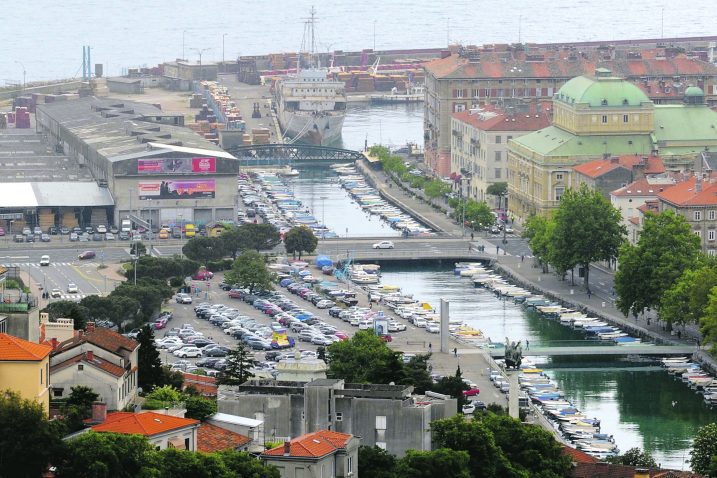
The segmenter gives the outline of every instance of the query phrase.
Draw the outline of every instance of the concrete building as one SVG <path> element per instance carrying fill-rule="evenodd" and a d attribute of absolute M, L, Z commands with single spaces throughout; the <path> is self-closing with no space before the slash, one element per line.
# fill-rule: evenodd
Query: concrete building
<path fill-rule="evenodd" d="M 142 80 L 138 78 L 114 77 L 108 77 L 106 80 L 107 87 L 110 93 L 133 94 L 142 94 L 144 91 Z"/>
<path fill-rule="evenodd" d="M 615 156 L 608 159 L 595 160 L 572 167 L 576 174 L 576 186 L 580 187 L 583 183 L 590 188 L 599 190 L 606 199 L 610 199 L 611 192 L 641 178 L 650 177 L 666 173 L 664 165 L 659 157 L 651 156 L 625 155 L 623 156 Z"/>
<path fill-rule="evenodd" d="M 49 358 L 52 347 L 31 342 L 0 332 L 0 390 L 11 390 L 17 392 L 22 398 L 35 401 L 41 404 L 45 413 L 49 413 L 49 402 L 50 372 Z"/>
<path fill-rule="evenodd" d="M 322 430 L 295 438 L 278 447 L 266 451 L 260 455 L 260 459 L 267 465 L 272 465 L 278 468 L 281 478 L 330 478 L 335 477 L 358 478 L 358 449 L 360 445 L 360 438 L 348 434 L 335 432 L 327 430 Z"/>
<path fill-rule="evenodd" d="M 532 214 L 545 214 L 557 207 L 564 190 L 578 186 L 574 166 L 594 160 L 627 155 L 661 156 L 666 169 L 681 171 L 691 167 L 704 148 L 717 148 L 717 131 L 708 125 L 717 123 L 717 114 L 704 104 L 704 96 L 700 88 L 687 88 L 682 105 L 654 105 L 642 91 L 630 82 L 613 76 L 611 71 L 598 68 L 594 77 L 577 77 L 565 84 L 555 96 L 553 104 L 553 125 L 512 140 L 508 144 L 508 184 L 510 213 L 519 220 L 524 220 Z"/>
<path fill-rule="evenodd" d="M 423 450 L 432 450 L 430 425 L 432 421 L 453 416 L 457 410 L 456 400 L 449 397 L 437 397 L 411 396 L 411 386 L 364 384 L 348 384 L 336 379 L 320 379 L 308 383 L 294 382 L 280 382 L 272 380 L 252 380 L 233 389 L 221 388 L 218 404 L 219 412 L 251 418 L 263 421 L 266 439 L 289 438 L 321 430 L 329 430 L 361 437 L 363 445 L 380 447 L 397 456 L 403 456 L 408 449 Z"/>
<path fill-rule="evenodd" d="M 198 420 L 190 419 L 163 413 L 159 413 L 147 411 L 139 413 L 123 412 L 109 413 L 101 423 L 92 427 L 90 432 L 100 433 L 104 432 L 137 435 L 141 435 L 147 438 L 150 444 L 160 450 L 170 448 L 192 451 L 197 451 L 197 437 L 200 424 Z"/>
<path fill-rule="evenodd" d="M 430 169 L 440 176 L 448 175 L 450 167 L 451 114 L 489 104 L 506 105 L 513 101 L 525 99 L 551 99 L 564 84 L 576 76 L 589 75 L 597 68 L 607 68 L 636 85 L 655 103 L 679 102 L 690 83 L 706 90 L 708 103 L 717 103 L 717 67 L 709 62 L 701 50 L 697 53 L 696 45 L 685 44 L 686 54 L 677 45 L 669 47 L 661 43 L 641 46 L 596 44 L 566 45 L 495 45 L 456 47 L 442 58 L 425 64 L 425 79 L 426 91 L 424 119 L 425 160 Z"/>
<path fill-rule="evenodd" d="M 70 394 L 72 386 L 83 385 L 93 389 L 110 410 L 121 410 L 134 401 L 137 395 L 138 356 L 139 344 L 136 342 L 106 328 L 96 327 L 90 323 L 86 333 L 79 334 L 71 339 L 60 343 L 52 352 L 50 363 L 50 371 L 53 376 L 52 388 L 53 398 L 66 398 Z"/>
<path fill-rule="evenodd" d="M 489 200 L 486 190 L 491 184 L 507 182 L 507 142 L 512 139 L 550 125 L 549 104 L 546 109 L 535 103 L 531 105 L 523 104 L 503 110 L 495 107 L 476 108 L 452 114 L 451 127 L 451 172 L 461 176 L 461 187 L 463 196 L 480 201 Z M 500 207 L 496 203 L 494 207 Z"/>
<path fill-rule="evenodd" d="M 236 178 L 238 163 L 234 157 L 189 129 L 183 127 L 184 119 L 182 115 L 165 113 L 151 105 L 110 99 L 89 97 L 78 100 L 38 106 L 36 116 L 38 129 L 46 134 L 57 148 L 91 172 L 96 183 L 108 193 L 114 204 L 106 213 L 110 218 L 110 223 L 119 224 L 121 218 L 129 217 L 145 225 L 175 224 L 179 222 L 203 225 L 212 221 L 235 221 L 237 204 Z M 89 218 L 88 224 L 102 224 L 98 214 Z"/>
<path fill-rule="evenodd" d="M 621 223 L 628 229 L 628 238 L 634 245 L 637 241 L 642 220 L 643 210 L 641 209 L 646 203 L 657 200 L 657 195 L 676 184 L 675 179 L 671 176 L 665 177 L 645 177 L 617 189 L 613 190 L 610 194 L 610 201 L 613 206 L 620 211 L 622 218 Z"/>
<path fill-rule="evenodd" d="M 165 87 L 174 90 L 188 91 L 192 89 L 192 82 L 205 80 L 216 81 L 218 76 L 218 65 L 212 62 L 196 63 L 192 63 L 186 60 L 177 59 L 176 61 L 166 62 L 162 65 L 163 73 L 163 82 Z"/>

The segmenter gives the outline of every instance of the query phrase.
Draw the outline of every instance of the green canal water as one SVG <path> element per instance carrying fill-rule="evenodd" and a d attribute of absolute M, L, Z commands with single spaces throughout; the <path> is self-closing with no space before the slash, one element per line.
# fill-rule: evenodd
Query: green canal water
<path fill-rule="evenodd" d="M 589 416 L 601 419 L 603 432 L 614 435 L 617 444 L 623 452 L 634 446 L 649 451 L 662 466 L 678 469 L 687 469 L 692 438 L 700 426 L 717 421 L 717 409 L 710 409 L 704 403 L 701 396 L 654 364 L 596 357 L 558 357 L 551 359 L 537 358 L 536 362 L 558 383 L 568 399 Z M 482 289 L 475 289 L 471 280 L 453 275 L 452 265 L 434 266 L 397 267 L 382 265 L 382 283 L 400 286 L 404 291 L 413 293 L 414 297 L 437 306 L 441 298 L 449 301 L 451 318 L 458 318 L 481 330 L 494 341 L 503 342 L 506 336 L 513 340 L 529 340 L 531 344 L 561 345 L 583 339 L 583 333 L 527 312 L 511 301 L 501 300 L 491 293 Z"/>

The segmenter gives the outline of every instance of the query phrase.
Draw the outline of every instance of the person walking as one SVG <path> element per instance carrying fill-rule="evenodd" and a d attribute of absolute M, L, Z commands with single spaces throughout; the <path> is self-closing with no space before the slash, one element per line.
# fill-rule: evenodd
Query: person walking
<path fill-rule="evenodd" d="M 432 344 L 430 343 L 429 342 L 428 347 L 429 352 L 432 352 Z"/>
<path fill-rule="evenodd" d="M 526 339 L 526 350 L 529 350 L 529 341 L 530 340 Z"/>
<path fill-rule="evenodd" d="M 471 237 L 471 241 L 475 240 L 474 239 L 474 234 L 472 231 L 470 237 Z"/>
<path fill-rule="evenodd" d="M 591 297 L 591 290 L 589 289 L 588 288 L 587 293 L 588 299 L 592 298 Z"/>
<path fill-rule="evenodd" d="M 457 357 L 457 348 L 454 348 L 454 357 L 458 358 Z"/>

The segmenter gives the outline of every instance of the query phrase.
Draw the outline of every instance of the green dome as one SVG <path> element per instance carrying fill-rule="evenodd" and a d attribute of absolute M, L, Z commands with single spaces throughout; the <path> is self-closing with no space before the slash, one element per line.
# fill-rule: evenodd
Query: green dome
<path fill-rule="evenodd" d="M 629 106 L 636 107 L 650 100 L 641 89 L 632 83 L 621 78 L 602 76 L 596 78 L 584 76 L 580 76 L 572 79 L 565 83 L 556 94 L 556 100 L 571 104 L 587 104 L 591 107 L 622 107 Z"/>
<path fill-rule="evenodd" d="M 689 86 L 685 91 L 684 96 L 687 97 L 698 97 L 696 96 L 703 97 L 704 93 L 702 89 L 696 86 Z"/>

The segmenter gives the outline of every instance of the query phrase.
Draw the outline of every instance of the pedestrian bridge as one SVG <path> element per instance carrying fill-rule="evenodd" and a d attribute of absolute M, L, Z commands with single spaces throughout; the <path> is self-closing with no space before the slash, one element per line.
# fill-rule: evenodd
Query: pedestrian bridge
<path fill-rule="evenodd" d="M 680 355 L 690 355 L 698 351 L 698 347 L 691 345 L 657 345 L 641 344 L 639 345 L 626 345 L 622 346 L 596 345 L 553 347 L 542 347 L 538 346 L 527 349 L 523 349 L 523 356 L 577 356 L 602 355 L 606 356 L 647 355 L 665 356 Z M 498 348 L 490 349 L 489 353 L 494 358 L 504 358 L 504 348 Z M 466 350 L 461 353 L 472 353 Z"/>
<path fill-rule="evenodd" d="M 296 143 L 292 144 L 276 143 L 269 144 L 238 146 L 227 148 L 228 152 L 236 157 L 243 165 L 281 164 L 296 161 L 313 161 L 352 162 L 364 158 L 363 154 L 359 151 L 323 146 Z"/>

